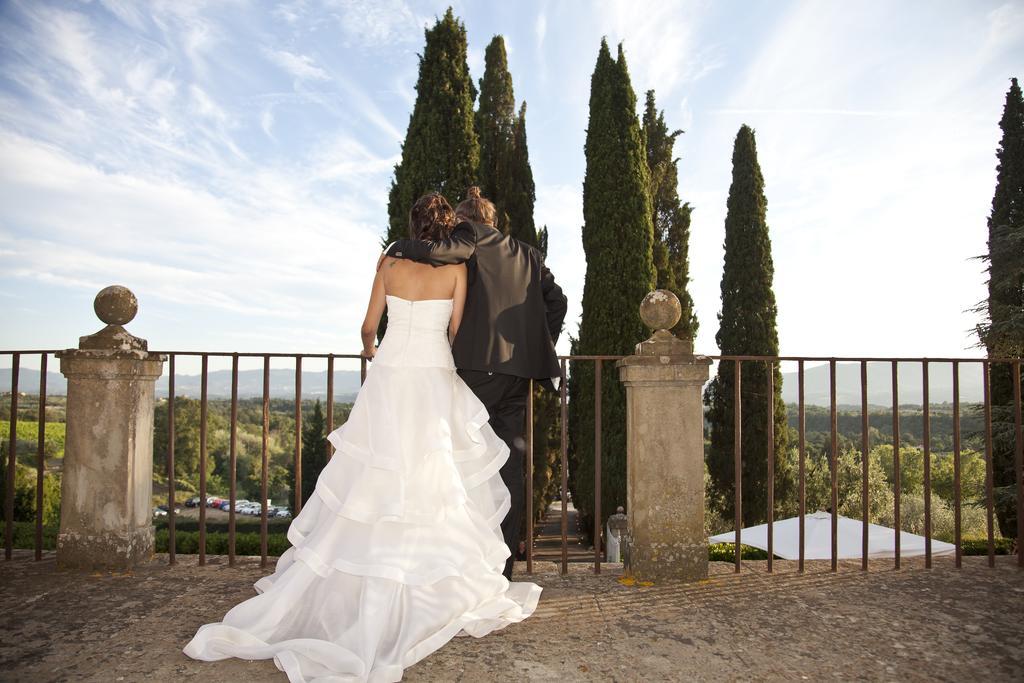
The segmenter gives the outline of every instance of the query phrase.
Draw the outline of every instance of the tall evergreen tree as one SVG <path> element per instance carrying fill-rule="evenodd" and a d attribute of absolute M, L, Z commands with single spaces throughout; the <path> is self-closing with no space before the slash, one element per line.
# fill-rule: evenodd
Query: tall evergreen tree
<path fill-rule="evenodd" d="M 503 36 L 494 37 L 485 52 L 485 73 L 480 82 L 480 102 L 476 117 L 476 128 L 480 141 L 480 162 L 479 183 L 482 193 L 495 204 L 498 215 L 498 227 L 503 232 L 532 245 L 538 245 L 533 215 L 535 199 L 535 186 L 529 162 L 525 122 L 525 102 L 516 115 L 513 82 L 508 69 L 507 55 Z"/>
<path fill-rule="evenodd" d="M 476 182 L 480 153 L 479 143 L 475 129 L 473 104 L 477 93 L 470 77 L 467 61 L 467 41 L 465 28 L 449 7 L 444 16 L 431 28 L 425 30 L 425 49 L 420 59 L 416 99 L 403 145 L 401 161 L 396 165 L 388 202 L 389 225 L 383 244 L 407 237 L 409 212 L 416 199 L 429 191 L 439 191 L 453 204 L 462 199 L 465 189 Z M 378 338 L 383 337 L 387 324 L 386 312 L 378 328 Z"/>
<path fill-rule="evenodd" d="M 302 498 L 303 502 L 307 501 L 312 494 L 321 471 L 326 466 L 329 459 L 328 443 L 326 439 L 325 428 L 325 419 L 323 414 L 320 399 L 315 404 L 311 415 L 303 420 L 302 433 L 302 469 L 301 476 Z"/>
<path fill-rule="evenodd" d="M 657 273 L 657 288 L 669 290 L 676 294 L 682 306 L 682 316 L 672 332 L 683 339 L 694 340 L 698 327 L 692 298 L 688 292 L 689 276 L 688 252 L 691 209 L 689 203 L 681 203 L 678 193 L 678 159 L 674 158 L 674 143 L 683 130 L 669 131 L 664 119 L 664 113 L 657 110 L 654 90 L 648 90 L 646 96 L 643 125 L 652 202 L 652 219 L 655 237 L 654 260 Z"/>
<path fill-rule="evenodd" d="M 498 228 L 508 234 L 510 222 L 506 209 L 508 190 L 508 174 L 510 169 L 515 121 L 515 101 L 512 78 L 508 68 L 507 55 L 503 37 L 497 34 L 486 47 L 484 60 L 485 64 L 484 76 L 480 79 L 480 100 L 475 119 L 477 132 L 480 140 L 480 156 L 479 185 L 483 195 L 495 204 L 498 214 Z"/>
<path fill-rule="evenodd" d="M 420 60 L 416 99 L 403 146 L 401 160 L 395 167 L 395 175 L 389 194 L 389 227 L 384 244 L 407 236 L 409 211 L 417 198 L 429 191 L 439 191 L 453 204 L 462 198 L 465 189 L 476 182 L 480 151 L 474 124 L 473 102 L 476 93 L 471 80 L 467 63 L 467 42 L 465 28 L 449 8 L 432 28 L 425 30 L 425 48 Z"/>
<path fill-rule="evenodd" d="M 992 357 L 1024 357 L 1024 103 L 1017 79 L 1013 78 L 1006 97 L 1000 125 L 1002 135 L 997 155 L 997 182 L 988 223 L 988 254 L 989 274 L 986 318 L 979 331 L 988 353 Z M 1016 491 L 1013 380 L 1011 364 L 1000 363 L 991 365 L 990 385 L 993 417 L 993 479 L 998 491 L 995 509 L 1001 533 L 1007 537 L 1015 537 L 1017 533 L 1017 496 L 1022 494 Z"/>
<path fill-rule="evenodd" d="M 529 159 L 526 129 L 526 103 L 523 102 L 515 119 L 507 176 L 507 184 L 504 201 L 504 213 L 508 216 L 509 226 L 508 234 L 532 246 L 539 246 L 538 236 L 535 225 L 534 212 L 536 197 L 535 184 Z"/>
<path fill-rule="evenodd" d="M 762 173 L 757 158 L 754 131 L 744 124 L 736 136 L 732 159 L 733 168 L 725 221 L 724 266 L 721 284 L 722 308 L 716 340 L 723 355 L 777 355 L 776 302 L 772 288 L 773 268 Z M 741 390 L 742 509 L 744 525 L 758 524 L 767 518 L 767 417 L 771 400 L 774 404 L 774 444 L 777 500 L 784 500 L 790 493 L 792 477 L 786 466 L 785 451 L 788 439 L 785 405 L 781 398 L 782 380 L 779 365 L 754 361 L 742 363 Z M 720 494 L 727 491 L 725 515 L 733 515 L 734 465 L 733 445 L 735 362 L 724 361 L 719 364 L 716 378 L 709 385 L 704 399 L 708 405 L 711 443 L 707 462 L 713 485 Z M 768 371 L 774 374 L 774 394 L 768 395 Z"/>
<path fill-rule="evenodd" d="M 585 146 L 586 168 L 583 191 L 584 223 L 582 237 L 587 264 L 583 296 L 583 312 L 574 354 L 628 354 L 648 334 L 639 317 L 638 306 L 656 283 L 652 256 L 653 234 L 651 205 L 644 139 L 636 112 L 636 100 L 621 45 L 615 60 L 603 39 L 591 81 L 590 110 Z M 574 503 L 583 513 L 585 530 L 593 527 L 594 418 L 594 363 L 582 361 L 573 365 L 571 388 L 571 427 L 573 434 L 573 475 Z M 626 502 L 625 453 L 626 435 L 624 390 L 610 364 L 605 364 L 602 385 L 602 518 Z"/>

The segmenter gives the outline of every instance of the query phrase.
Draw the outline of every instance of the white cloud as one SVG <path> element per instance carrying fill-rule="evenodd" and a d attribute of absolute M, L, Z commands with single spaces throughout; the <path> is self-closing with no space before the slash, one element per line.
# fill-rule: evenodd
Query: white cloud
<path fill-rule="evenodd" d="M 610 46 L 614 52 L 616 43 L 623 41 L 634 89 L 641 92 L 654 88 L 662 98 L 670 96 L 681 86 L 693 83 L 724 65 L 717 46 L 708 40 L 702 29 L 710 4 L 702 0 L 674 0 L 662 2 L 638 4 L 635 0 L 604 0 L 591 13 L 602 33 L 608 36 Z"/>
<path fill-rule="evenodd" d="M 367 48 L 384 48 L 397 45 L 416 45 L 422 42 L 424 26 L 433 19 L 430 15 L 418 15 L 405 0 L 325 0 L 324 6 L 336 19 L 348 46 Z"/>
<path fill-rule="evenodd" d="M 329 80 L 329 76 L 326 71 L 319 67 L 312 58 L 306 55 L 296 54 L 283 50 L 269 50 L 265 52 L 269 59 L 298 80 Z"/>
<path fill-rule="evenodd" d="M 538 229 L 547 224 L 549 232 L 549 240 L 547 264 L 568 298 L 568 307 L 563 334 L 558 343 L 558 352 L 564 354 L 569 354 L 569 336 L 577 336 L 581 310 L 582 290 L 586 266 L 585 258 L 580 237 L 583 220 L 582 196 L 577 187 L 562 185 L 538 185 L 535 212 L 535 221 Z"/>

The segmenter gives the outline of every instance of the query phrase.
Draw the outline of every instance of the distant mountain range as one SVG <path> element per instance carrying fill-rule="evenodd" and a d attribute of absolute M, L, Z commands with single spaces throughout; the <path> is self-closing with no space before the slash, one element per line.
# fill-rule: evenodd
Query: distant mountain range
<path fill-rule="evenodd" d="M 891 364 L 883 362 L 868 364 L 868 403 L 879 406 L 891 406 Z M 841 405 L 859 405 L 861 400 L 859 363 L 837 363 L 837 403 Z M 829 405 L 829 367 L 825 364 L 805 368 L 805 402 L 810 405 Z M 900 403 L 921 405 L 922 400 L 922 375 L 920 363 L 899 363 Z M 930 363 L 929 368 L 929 395 L 931 403 L 952 402 L 952 372 L 950 363 Z M 962 362 L 960 374 L 960 397 L 962 402 L 980 402 L 982 398 L 982 382 L 980 364 Z M 270 369 L 270 397 L 275 398 L 294 398 L 294 371 L 286 369 Z M 353 399 L 360 386 L 359 371 L 335 371 L 334 391 L 336 400 L 348 401 Z M 262 398 L 262 370 L 239 370 L 239 397 L 244 398 Z M 208 372 L 208 395 L 212 398 L 229 398 L 231 391 L 231 370 L 218 370 Z M 302 372 L 303 398 L 326 398 L 326 372 Z M 181 396 L 198 397 L 200 393 L 200 376 L 178 373 L 175 382 L 175 394 Z M 22 367 L 19 372 L 19 392 L 37 393 L 39 384 L 39 371 Z M 796 371 L 783 373 L 783 397 L 786 403 L 796 403 L 798 399 L 798 377 Z M 66 394 L 66 380 L 60 372 L 47 372 L 47 393 L 55 395 Z M 10 391 L 10 367 L 0 369 L 0 391 Z M 167 396 L 167 375 L 156 382 L 156 396 Z"/>
<path fill-rule="evenodd" d="M 892 406 L 892 388 L 891 363 L 887 362 L 867 363 L 867 393 L 869 405 Z M 861 402 L 860 373 L 860 363 L 836 363 L 837 404 L 859 406 Z M 923 376 L 921 363 L 899 362 L 898 369 L 899 403 L 919 405 L 923 402 Z M 830 405 L 829 364 L 811 367 L 805 367 L 805 403 L 813 405 Z M 929 403 L 938 404 L 953 401 L 953 389 L 952 364 L 931 362 L 929 366 Z M 960 401 L 966 403 L 978 403 L 982 401 L 983 391 L 981 363 L 960 363 Z M 783 373 L 783 398 L 786 403 L 796 403 L 798 399 L 798 371 Z M 793 364 L 784 364 L 787 369 Z"/>
<path fill-rule="evenodd" d="M 294 398 L 295 374 L 293 370 L 271 368 L 269 386 L 271 398 Z M 334 392 L 336 400 L 351 401 L 360 387 L 360 373 L 356 371 L 334 371 Z M 263 370 L 240 370 L 238 374 L 238 394 L 240 398 L 261 398 L 263 393 Z M 208 372 L 207 390 L 209 398 L 231 398 L 231 370 L 218 370 Z M 302 395 L 304 399 L 326 398 L 326 388 L 327 372 L 302 372 Z M 201 389 L 201 375 L 175 373 L 175 395 L 199 398 Z M 19 368 L 19 392 L 34 394 L 38 392 L 40 375 L 37 369 Z M 49 371 L 47 375 L 47 394 L 52 395 L 66 395 L 66 380 L 61 373 Z M 10 392 L 11 387 L 11 373 L 8 367 L 0 369 L 0 391 Z M 155 393 L 159 397 L 167 397 L 167 378 L 166 374 L 156 381 Z"/>

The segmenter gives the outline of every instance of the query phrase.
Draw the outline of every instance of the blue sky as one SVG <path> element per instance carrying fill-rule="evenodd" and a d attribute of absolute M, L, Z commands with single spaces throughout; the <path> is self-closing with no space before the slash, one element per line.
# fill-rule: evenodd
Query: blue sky
<path fill-rule="evenodd" d="M 140 315 L 128 328 L 158 349 L 353 353 L 386 218 L 386 195 L 413 102 L 422 29 L 450 4 L 394 0 L 51 2 L 6 0 L 0 8 L 0 303 L 3 313 L 0 348 L 65 348 L 100 326 L 90 306 L 95 292 L 112 282 L 129 286 L 140 297 Z M 984 228 L 994 186 L 998 122 L 1010 75 L 1024 76 L 1024 6 L 997 2 L 566 2 L 452 3 L 468 29 L 472 77 L 482 76 L 484 47 L 496 32 L 505 35 L 517 98 L 528 102 L 528 136 L 538 195 L 536 220 L 551 229 L 550 266 L 570 297 L 568 332 L 577 329 L 585 265 L 579 236 L 589 80 L 601 37 L 624 44 L 637 96 L 653 87 L 670 126 L 686 129 L 678 144 L 682 197 L 694 205 L 690 255 L 701 352 L 714 353 L 732 139 L 743 122 L 755 128 L 768 201 L 782 352 L 811 355 L 975 355 L 971 306 L 984 297 Z"/>

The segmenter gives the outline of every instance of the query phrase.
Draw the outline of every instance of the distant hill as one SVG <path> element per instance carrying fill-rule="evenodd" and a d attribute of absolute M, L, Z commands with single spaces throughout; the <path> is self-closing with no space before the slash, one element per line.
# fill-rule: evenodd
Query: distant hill
<path fill-rule="evenodd" d="M 867 365 L 867 391 L 869 405 L 892 406 L 891 362 L 875 362 Z M 836 363 L 837 405 L 861 405 L 860 363 Z M 923 376 L 921 363 L 903 362 L 898 364 L 899 403 L 921 405 L 923 398 Z M 807 404 L 830 405 L 829 367 L 827 363 L 812 367 L 805 367 L 805 400 Z M 935 404 L 952 401 L 952 365 L 948 363 L 929 363 L 929 402 Z M 960 363 L 960 399 L 962 403 L 978 403 L 982 401 L 982 379 L 980 363 Z M 783 372 L 783 398 L 786 403 L 796 403 L 798 399 L 798 372 Z M 785 364 L 787 370 L 793 364 Z"/>
<path fill-rule="evenodd" d="M 889 363 L 868 363 L 868 400 L 871 405 L 891 406 L 891 367 Z M 856 406 L 860 404 L 860 371 L 858 363 L 837 363 L 837 404 Z M 805 401 L 811 405 L 829 405 L 829 369 L 827 364 L 805 368 Z M 920 405 L 922 401 L 922 373 L 920 363 L 899 363 L 900 403 Z M 952 402 L 952 372 L 950 363 L 929 363 L 930 403 Z M 962 403 L 982 402 L 982 384 L 980 363 L 962 363 L 960 371 L 960 393 Z M 270 369 L 270 394 L 272 398 L 292 398 L 294 394 L 294 371 L 287 369 Z M 359 371 L 335 371 L 335 400 L 352 400 L 360 387 Z M 257 398 L 262 396 L 262 370 L 239 370 L 239 396 L 243 398 Z M 327 372 L 302 372 L 303 398 L 325 398 Z M 230 398 L 231 370 L 209 371 L 208 393 L 211 398 Z M 200 375 L 180 374 L 176 375 L 175 395 L 197 397 L 200 393 Z M 37 393 L 40 375 L 37 370 L 21 368 L 19 372 L 19 390 L 26 393 Z M 796 403 L 798 399 L 797 372 L 783 372 L 783 398 L 786 403 Z M 47 393 L 61 396 L 66 393 L 66 380 L 59 372 L 49 371 L 47 375 Z M 10 367 L 0 369 L 0 391 L 10 391 Z M 156 396 L 167 396 L 167 379 L 165 374 L 156 383 Z"/>
<path fill-rule="evenodd" d="M 360 373 L 356 371 L 334 371 L 334 392 L 336 400 L 351 401 L 360 387 Z M 294 371 L 286 369 L 270 369 L 270 398 L 294 398 Z M 240 398 L 262 398 L 263 386 L 263 373 L 261 369 L 253 370 L 240 370 L 238 374 L 238 393 Z M 218 370 L 208 372 L 208 397 L 213 398 L 231 398 L 231 370 Z M 326 398 L 326 372 L 302 372 L 303 399 Z M 177 373 L 175 377 L 175 392 L 176 396 L 200 397 L 201 377 L 197 374 L 193 375 Z M 34 394 L 38 392 L 40 374 L 37 369 L 19 368 L 19 392 Z M 66 380 L 60 372 L 47 371 L 47 393 L 51 395 L 66 395 Z M 9 392 L 11 388 L 11 373 L 9 368 L 0 368 L 0 391 Z M 167 378 L 165 365 L 165 374 L 157 380 L 155 392 L 158 397 L 167 397 Z"/>

